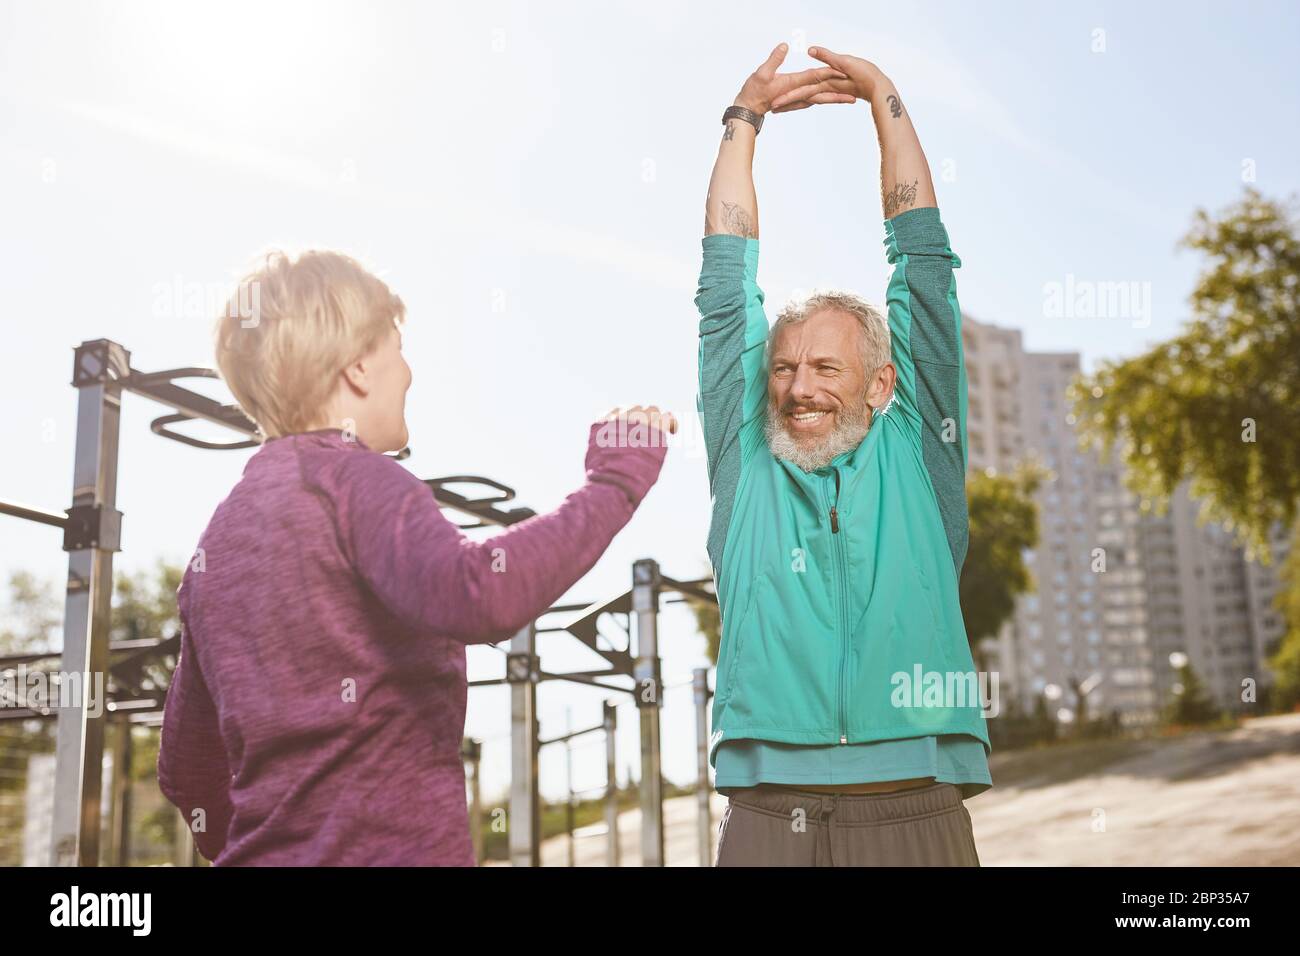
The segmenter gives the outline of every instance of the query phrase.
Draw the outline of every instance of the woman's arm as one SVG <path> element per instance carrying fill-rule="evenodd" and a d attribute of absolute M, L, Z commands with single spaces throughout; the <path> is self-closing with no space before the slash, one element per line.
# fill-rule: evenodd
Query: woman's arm
<path fill-rule="evenodd" d="M 470 644 L 503 641 L 542 613 L 591 569 L 656 480 L 666 454 L 665 433 L 635 416 L 600 421 L 591 427 L 586 462 L 588 480 L 555 511 L 527 519 L 490 538 L 472 541 L 444 516 L 427 485 L 390 460 L 380 455 L 351 455 L 335 495 L 341 534 L 358 574 L 384 605 L 413 630 L 441 634 Z M 675 421 L 651 408 L 652 418 L 667 431 L 675 430 Z"/>

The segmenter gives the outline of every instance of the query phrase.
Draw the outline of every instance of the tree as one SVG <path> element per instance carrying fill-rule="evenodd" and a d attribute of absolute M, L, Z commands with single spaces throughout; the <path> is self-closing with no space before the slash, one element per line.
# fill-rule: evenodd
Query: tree
<path fill-rule="evenodd" d="M 110 641 L 172 636 L 180 626 L 175 597 L 183 569 L 160 561 L 151 569 L 131 575 L 115 574 L 110 631 Z M 10 576 L 5 625 L 0 628 L 0 654 L 56 652 L 60 650 L 63 609 L 55 583 L 40 580 L 28 572 L 16 572 Z M 27 785 L 26 770 L 31 755 L 50 753 L 54 748 L 56 720 L 36 719 L 0 721 L 0 797 L 11 799 Z M 175 837 L 174 810 L 166 805 L 135 820 L 136 835 L 145 837 L 141 844 L 155 848 L 156 859 L 148 857 L 152 863 L 167 857 L 156 848 L 168 846 Z M 158 734 L 136 733 L 131 775 L 134 780 L 152 780 L 157 764 Z M 139 665 L 127 678 L 133 691 L 162 693 L 172 669 L 168 660 Z M 0 840 L 0 865 L 16 865 L 20 860 L 12 858 Z M 58 657 L 43 664 L 58 669 Z M 121 689 L 121 679 L 114 677 L 113 689 Z"/>
<path fill-rule="evenodd" d="M 61 628 L 62 609 L 50 583 L 39 580 L 28 571 L 14 571 L 9 578 L 9 592 L 5 617 L 9 620 L 0 627 L 0 655 L 39 653 L 58 650 L 62 643 L 56 636 Z"/>
<path fill-rule="evenodd" d="M 16 571 L 9 576 L 4 625 L 0 625 L 0 655 L 37 654 L 56 650 L 60 647 L 57 635 L 63 617 L 53 583 L 42 581 L 27 571 Z M 27 783 L 26 770 L 32 755 L 51 753 L 55 745 L 55 723 L 36 718 L 22 720 L 0 719 L 0 803 L 17 804 Z M 21 865 L 21 827 L 16 839 L 0 839 L 0 867 Z M 27 703 L 21 688 L 4 689 L 4 699 L 0 701 L 0 708 Z"/>
<path fill-rule="evenodd" d="M 1175 686 L 1174 693 L 1165 710 L 1165 721 L 1172 724 L 1189 725 L 1198 725 L 1212 722 L 1220 717 L 1220 712 L 1211 699 L 1204 685 L 1189 663 L 1185 663 L 1177 669 L 1178 682 Z"/>
<path fill-rule="evenodd" d="M 128 640 L 169 637 L 179 629 L 179 616 L 176 601 L 176 596 L 185 568 L 159 559 L 151 570 L 138 572 L 132 575 L 115 575 L 111 636 L 113 640 Z"/>
<path fill-rule="evenodd" d="M 1269 664 L 1274 674 L 1274 682 L 1270 690 L 1269 704 L 1278 710 L 1290 710 L 1300 705 L 1300 522 L 1293 531 L 1291 550 L 1279 573 L 1282 585 L 1275 599 L 1275 606 L 1286 622 L 1287 630 Z"/>
<path fill-rule="evenodd" d="M 115 575 L 111 617 L 110 639 L 114 641 L 170 636 L 180 627 L 175 595 L 185 568 L 159 560 L 153 569 L 129 575 Z M 31 572 L 19 570 L 10 574 L 4 624 L 0 626 L 0 655 L 28 653 L 58 652 L 62 646 L 63 606 L 52 582 L 39 580 Z"/>
<path fill-rule="evenodd" d="M 1025 463 L 1010 474 L 998 474 L 992 471 L 971 473 L 966 484 L 969 519 L 969 544 L 960 580 L 960 601 L 968 639 L 978 664 L 980 640 L 995 636 L 1014 612 L 1017 598 L 1032 589 L 1033 581 L 1024 561 L 1024 552 L 1036 546 L 1039 539 L 1038 509 L 1033 497 L 1038 487 L 1050 475 L 1038 465 Z"/>
<path fill-rule="evenodd" d="M 1070 392 L 1083 440 L 1108 454 L 1118 448 L 1126 468 L 1126 481 L 1148 507 L 1163 508 L 1178 486 L 1188 479 L 1190 496 L 1201 503 L 1201 517 L 1233 531 L 1252 556 L 1268 560 L 1268 532 L 1278 522 L 1289 528 L 1295 521 L 1300 490 L 1300 321 L 1300 240 L 1291 210 L 1248 187 L 1244 197 L 1214 217 L 1200 209 L 1180 245 L 1203 253 L 1208 261 L 1190 296 L 1192 318 L 1178 336 L 1132 359 L 1102 363 L 1093 375 L 1082 377 Z"/>
<path fill-rule="evenodd" d="M 698 598 L 689 598 L 688 601 L 695 616 L 698 630 L 706 639 L 706 653 L 711 663 L 716 667 L 720 646 L 720 611 L 716 599 L 705 601 Z"/>

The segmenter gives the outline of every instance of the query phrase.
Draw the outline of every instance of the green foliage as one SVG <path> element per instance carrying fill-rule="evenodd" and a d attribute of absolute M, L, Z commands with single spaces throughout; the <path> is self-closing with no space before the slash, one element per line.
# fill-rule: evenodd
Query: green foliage
<path fill-rule="evenodd" d="M 1287 711 L 1300 707 L 1300 521 L 1293 530 L 1290 553 L 1281 569 L 1280 578 L 1282 585 L 1275 599 L 1275 606 L 1286 622 L 1287 630 L 1269 664 L 1275 676 L 1269 695 L 1270 705 L 1276 709 Z"/>
<path fill-rule="evenodd" d="M 1109 453 L 1118 450 L 1126 467 L 1126 482 L 1150 506 L 1163 507 L 1182 481 L 1190 479 L 1190 495 L 1201 503 L 1201 517 L 1232 530 L 1252 554 L 1268 560 L 1267 535 L 1273 524 L 1293 525 L 1300 492 L 1300 269 L 1300 238 L 1290 209 L 1248 188 L 1243 198 L 1214 217 L 1200 209 L 1181 245 L 1202 252 L 1208 261 L 1189 299 L 1193 317 L 1178 336 L 1135 358 L 1102 363 L 1092 376 L 1083 377 L 1070 392 L 1084 441 Z"/>
<path fill-rule="evenodd" d="M 159 559 L 152 570 L 138 572 L 133 575 L 116 575 L 111 634 L 113 640 L 130 640 L 171 636 L 179 627 L 176 593 L 185 569 Z"/>
<path fill-rule="evenodd" d="M 720 645 L 720 611 L 716 600 L 705 601 L 695 598 L 689 598 L 688 602 L 695 616 L 698 630 L 705 637 L 707 645 L 706 652 L 711 663 L 716 666 Z"/>
<path fill-rule="evenodd" d="M 130 575 L 117 575 L 115 581 L 110 640 L 115 641 L 172 635 L 179 626 L 175 595 L 184 569 L 160 560 L 153 569 Z M 60 650 L 63 610 L 60 596 L 52 582 L 39 580 L 29 572 L 19 571 L 10 575 L 5 611 L 6 622 L 0 630 L 0 654 L 40 653 Z M 0 790 L 25 787 L 25 766 L 29 755 L 52 751 L 56 725 L 55 720 L 6 721 L 0 728 L 0 746 L 9 774 L 0 774 Z M 137 734 L 132 776 L 138 780 L 152 779 L 157 765 L 157 733 Z M 147 668 L 143 678 L 158 687 L 166 681 L 166 666 L 156 665 Z M 57 658 L 47 663 L 57 666 Z"/>
<path fill-rule="evenodd" d="M 111 641 L 170 636 L 180 627 L 175 597 L 185 568 L 159 560 L 153 569 L 131 575 L 115 574 L 111 629 Z M 63 598 L 52 582 L 39 580 L 28 571 L 15 571 L 10 576 L 2 623 L 0 623 L 0 655 L 52 652 L 62 649 Z"/>
<path fill-rule="evenodd" d="M 1290 711 L 1300 708 L 1300 627 L 1291 625 L 1276 654 L 1268 662 L 1275 675 L 1275 681 L 1270 690 L 1269 701 L 1273 708 L 1283 711 Z"/>
<path fill-rule="evenodd" d="M 966 483 L 969 518 L 969 545 L 960 581 L 960 601 L 969 641 L 973 647 L 982 639 L 995 636 L 1014 611 L 1017 598 L 1033 589 L 1032 579 L 1023 559 L 1024 551 L 1037 545 L 1039 538 L 1038 510 L 1033 498 L 1038 486 L 1050 476 L 1038 465 L 1023 463 L 1011 474 L 977 472 L 970 475 Z"/>
<path fill-rule="evenodd" d="M 28 571 L 15 571 L 10 576 L 8 583 L 8 596 L 4 613 L 4 622 L 0 624 L 0 655 L 47 652 L 57 650 L 61 645 L 60 633 L 62 621 L 62 608 L 51 584 L 39 580 Z"/>
<path fill-rule="evenodd" d="M 1016 749 L 1054 742 L 1058 738 L 1059 726 L 1048 710 L 1046 699 L 1040 694 L 1035 698 L 1033 709 L 1026 714 L 1015 699 L 1010 700 L 996 719 L 989 720 L 987 724 L 991 745 L 995 751 Z"/>
<path fill-rule="evenodd" d="M 1179 686 L 1166 706 L 1163 716 L 1165 724 L 1189 726 L 1203 725 L 1213 723 L 1221 717 L 1221 711 L 1213 702 L 1199 677 L 1188 663 L 1177 669 Z"/>

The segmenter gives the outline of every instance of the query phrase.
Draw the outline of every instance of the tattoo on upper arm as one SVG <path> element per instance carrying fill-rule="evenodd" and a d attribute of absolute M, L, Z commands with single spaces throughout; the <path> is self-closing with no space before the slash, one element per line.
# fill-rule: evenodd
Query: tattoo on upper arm
<path fill-rule="evenodd" d="M 886 218 L 890 218 L 897 212 L 911 207 L 915 203 L 919 184 L 919 180 L 914 180 L 911 185 L 897 184 L 883 196 L 883 207 Z"/>
<path fill-rule="evenodd" d="M 734 134 L 734 120 L 728 120 L 725 126 L 722 141 L 729 141 L 733 140 Z"/>
<path fill-rule="evenodd" d="M 742 236 L 748 238 L 756 238 L 753 221 L 750 213 L 738 204 L 723 201 L 721 205 L 723 209 L 723 231 L 730 234 Z"/>
<path fill-rule="evenodd" d="M 900 100 L 896 95 L 890 94 L 887 98 L 887 103 L 889 107 L 892 117 L 896 119 L 901 117 L 902 110 Z"/>

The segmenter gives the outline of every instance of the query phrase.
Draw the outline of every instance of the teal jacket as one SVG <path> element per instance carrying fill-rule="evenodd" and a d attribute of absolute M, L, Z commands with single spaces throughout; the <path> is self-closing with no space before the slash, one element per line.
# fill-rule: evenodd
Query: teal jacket
<path fill-rule="evenodd" d="M 966 470 L 966 383 L 954 270 L 959 266 L 936 208 L 913 209 L 885 222 L 885 247 L 893 270 L 886 295 L 896 382 L 893 396 L 858 447 L 811 474 L 770 454 L 765 437 L 768 323 L 756 279 L 759 242 L 736 235 L 707 235 L 696 303 L 700 313 L 698 408 L 703 425 L 713 506 L 708 542 L 722 620 L 709 755 L 712 764 L 722 740 L 749 738 L 804 744 L 849 743 L 953 733 L 970 734 L 991 749 L 958 597 L 958 577 L 967 547 Z"/>

